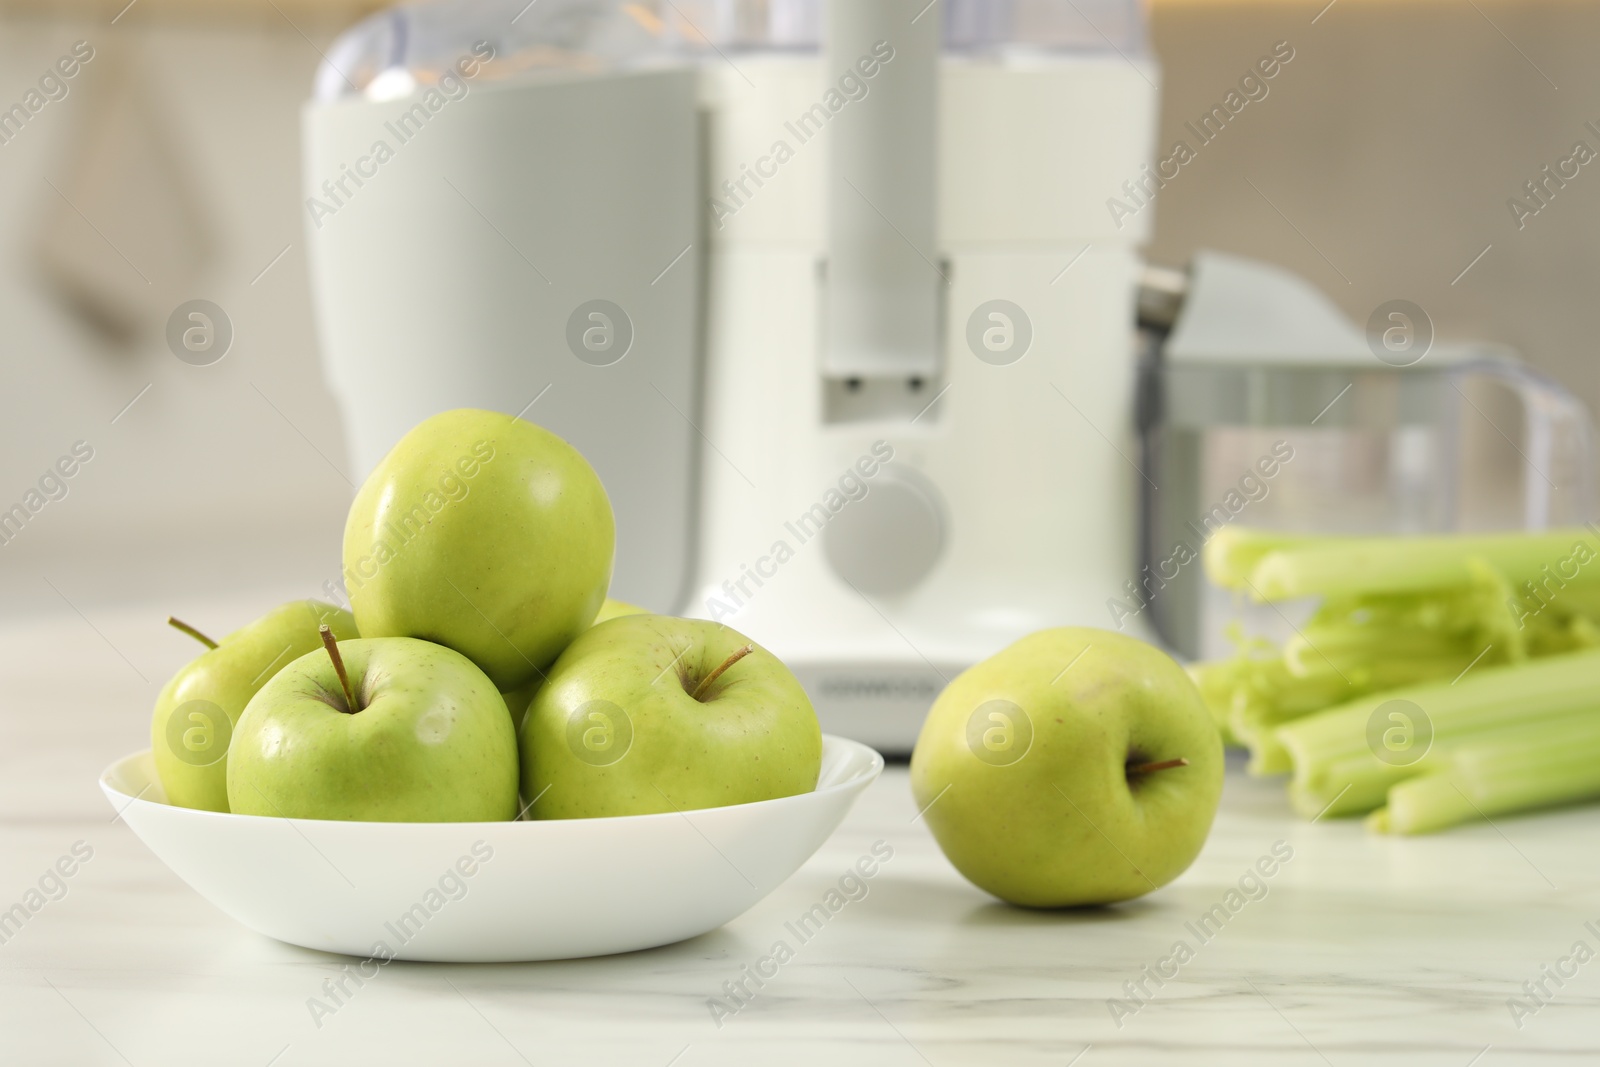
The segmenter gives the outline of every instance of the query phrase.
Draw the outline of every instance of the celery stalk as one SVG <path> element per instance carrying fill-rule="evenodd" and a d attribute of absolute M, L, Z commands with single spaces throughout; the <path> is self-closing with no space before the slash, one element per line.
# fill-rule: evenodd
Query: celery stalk
<path fill-rule="evenodd" d="M 1445 769 L 1402 782 L 1390 790 L 1386 814 L 1373 823 L 1381 831 L 1405 834 L 1425 833 L 1478 818 L 1600 797 L 1600 708 L 1580 727 L 1542 738 L 1537 745 L 1526 742 L 1512 749 L 1478 744 L 1451 756 Z"/>
<path fill-rule="evenodd" d="M 1330 814 L 1348 814 L 1368 810 L 1382 803 L 1385 793 L 1405 779 L 1426 772 L 1422 765 L 1396 766 L 1379 760 L 1368 746 L 1368 724 L 1377 708 L 1392 700 L 1407 700 L 1418 707 L 1431 725 L 1434 748 L 1444 755 L 1477 741 L 1514 751 L 1515 735 L 1500 734 L 1501 730 L 1534 731 L 1553 721 L 1551 744 L 1560 745 L 1562 736 L 1582 734 L 1576 723 L 1594 713 L 1600 702 L 1600 649 L 1505 666 L 1480 668 L 1455 683 L 1422 685 L 1368 695 L 1281 726 L 1274 733 L 1294 764 L 1291 799 L 1297 811 L 1311 816 L 1338 798 Z"/>
<path fill-rule="evenodd" d="M 1385 764 L 1366 751 L 1328 762 L 1307 773 L 1301 773 L 1298 764 L 1289 786 L 1290 803 L 1297 814 L 1309 819 L 1323 813 L 1330 818 L 1363 814 L 1383 804 L 1392 787 L 1415 773 L 1413 769 Z"/>
<path fill-rule="evenodd" d="M 1293 769 L 1293 762 L 1288 750 L 1277 741 L 1275 734 L 1264 734 L 1253 744 L 1249 745 L 1250 759 L 1247 765 L 1247 771 L 1254 776 L 1269 776 L 1290 773 Z"/>
<path fill-rule="evenodd" d="M 1308 538 L 1302 535 L 1278 533 L 1233 525 L 1227 525 L 1216 531 L 1203 547 L 1202 564 L 1207 577 L 1215 584 L 1223 588 L 1240 590 L 1248 588 L 1247 578 L 1267 554 L 1307 543 Z M 1315 540 L 1337 540 L 1333 538 L 1319 538 Z"/>
<path fill-rule="evenodd" d="M 1598 692 L 1587 709 L 1546 718 L 1522 718 L 1452 740 L 1440 736 L 1425 759 L 1389 790 L 1387 815 L 1373 821 L 1373 827 L 1387 833 L 1425 833 L 1477 819 L 1479 813 L 1496 814 L 1549 805 L 1600 793 L 1600 696 Z"/>
<path fill-rule="evenodd" d="M 1386 806 L 1375 809 L 1367 818 L 1367 828 L 1384 833 L 1414 834 L 1430 832 L 1473 820 L 1479 817 L 1466 794 L 1456 787 L 1448 774 L 1440 773 L 1419 776 L 1400 783 L 1390 790 Z"/>
<path fill-rule="evenodd" d="M 1229 572 L 1219 561 L 1214 573 L 1235 581 L 1218 583 L 1245 590 L 1262 602 L 1317 596 L 1418 591 L 1462 585 L 1470 579 L 1469 561 L 1477 559 L 1517 582 L 1543 579 L 1572 555 L 1580 543 L 1594 556 L 1600 556 L 1600 534 L 1588 528 L 1569 528 L 1537 534 L 1518 533 L 1471 536 L 1355 538 L 1309 538 L 1261 551 L 1250 570 Z M 1600 568 L 1581 564 L 1556 577 L 1570 583 L 1600 584 Z M 1223 558 L 1228 564 L 1247 563 L 1252 555 L 1234 548 L 1233 555 Z"/>

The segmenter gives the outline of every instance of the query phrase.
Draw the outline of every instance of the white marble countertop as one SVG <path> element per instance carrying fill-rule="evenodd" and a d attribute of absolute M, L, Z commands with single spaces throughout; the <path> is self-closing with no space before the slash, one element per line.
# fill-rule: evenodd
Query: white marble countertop
<path fill-rule="evenodd" d="M 394 963 L 318 1027 L 306 1003 L 348 960 L 275 943 L 237 926 L 171 875 L 112 813 L 95 784 L 104 765 L 145 743 L 149 708 L 158 685 L 189 653 L 159 625 L 165 610 L 90 609 L 0 625 L 0 911 L 19 901 L 77 841 L 94 852 L 26 925 L 0 946 L 0 1063 L 93 1065 L 606 1064 L 688 1067 L 717 1064 L 1176 1064 L 1261 1065 L 1593 1063 L 1600 1059 L 1600 963 L 1571 960 L 1576 941 L 1600 950 L 1600 809 L 1565 810 L 1411 840 L 1374 837 L 1352 822 L 1302 823 L 1288 813 L 1280 787 L 1231 769 L 1221 815 L 1199 861 L 1174 885 L 1130 905 L 1073 913 L 1035 913 L 1003 906 L 965 883 L 940 855 L 912 806 L 905 769 L 891 767 L 828 844 L 778 892 L 720 931 L 661 950 L 575 962 L 480 967 Z M 848 905 L 738 1014 L 717 1027 L 707 1002 L 879 838 L 896 849 L 864 899 Z M 1294 857 L 1214 935 L 1203 941 L 1190 929 L 1279 840 Z M 1577 972 L 1517 1024 L 1507 1002 L 1544 968 Z M 1181 939 L 1194 955 L 1160 987 L 1147 978 Z M 1134 1013 L 1124 983 L 1143 980 L 1151 995 Z M 1117 1020 L 1109 1000 L 1128 1002 Z"/>

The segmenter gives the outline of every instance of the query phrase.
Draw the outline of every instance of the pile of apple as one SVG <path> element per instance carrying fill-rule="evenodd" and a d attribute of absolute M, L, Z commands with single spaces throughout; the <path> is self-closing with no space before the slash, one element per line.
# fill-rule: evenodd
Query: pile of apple
<path fill-rule="evenodd" d="M 343 563 L 352 611 L 313 601 L 290 602 L 218 642 L 175 622 L 210 648 L 171 678 L 158 697 L 151 726 L 155 765 L 169 803 L 208 810 L 292 818 L 419 822 L 511 820 L 525 809 L 531 818 L 599 817 L 687 810 L 783 797 L 815 789 L 821 762 L 821 731 L 805 691 L 780 660 L 722 624 L 650 614 L 607 598 L 614 552 L 614 518 L 596 472 L 570 444 L 536 425 L 500 413 L 459 409 L 423 421 L 400 441 L 358 491 L 344 530 Z"/>

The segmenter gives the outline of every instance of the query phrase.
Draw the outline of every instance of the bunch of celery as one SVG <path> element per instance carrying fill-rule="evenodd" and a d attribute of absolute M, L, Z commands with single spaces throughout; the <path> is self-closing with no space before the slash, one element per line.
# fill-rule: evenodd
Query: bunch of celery
<path fill-rule="evenodd" d="M 1472 671 L 1466 678 L 1369 695 L 1278 728 L 1276 735 L 1294 769 L 1289 791 L 1292 806 L 1305 816 L 1371 813 L 1369 824 L 1376 830 L 1399 833 L 1427 832 L 1480 817 L 1600 796 L 1600 649 Z M 1375 754 L 1373 721 L 1375 713 L 1384 729 L 1389 726 L 1386 704 L 1397 709 L 1398 721 L 1427 753 L 1408 765 L 1386 762 Z"/>
<path fill-rule="evenodd" d="M 1296 772 L 1290 794 L 1301 811 L 1351 814 L 1388 806 L 1372 818 L 1375 828 L 1417 833 L 1477 816 L 1594 795 L 1600 776 L 1588 774 L 1589 746 L 1600 746 L 1600 657 L 1578 652 L 1600 645 L 1600 530 L 1592 527 L 1545 533 L 1415 538 L 1310 538 L 1225 527 L 1205 546 L 1204 563 L 1211 580 L 1261 603 L 1320 597 L 1315 613 L 1281 649 L 1259 639 L 1245 642 L 1231 659 L 1196 665 L 1191 671 L 1224 731 L 1252 752 L 1251 770 L 1260 773 Z M 1367 722 L 1381 703 L 1409 699 L 1434 719 L 1435 747 L 1416 765 L 1395 767 L 1378 760 L 1368 748 Z"/>

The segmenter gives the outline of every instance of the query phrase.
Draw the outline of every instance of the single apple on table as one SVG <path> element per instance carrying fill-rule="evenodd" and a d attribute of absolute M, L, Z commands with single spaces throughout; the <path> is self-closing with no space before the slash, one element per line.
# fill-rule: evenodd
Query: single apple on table
<path fill-rule="evenodd" d="M 161 690 L 154 707 L 151 728 L 153 762 L 169 804 L 221 812 L 229 811 L 226 777 L 227 757 L 236 724 L 250 699 L 281 668 L 305 653 L 322 647 L 318 628 L 327 624 L 338 639 L 353 639 L 358 635 L 352 614 L 319 601 L 292 601 L 217 641 L 185 623 L 169 618 L 168 623 L 206 645 L 208 649 L 178 671 Z"/>
<path fill-rule="evenodd" d="M 516 817 L 518 769 L 516 739 L 503 702 L 492 682 L 466 657 L 441 645 L 410 638 L 361 639 L 338 642 L 324 629 L 324 649 L 302 656 L 283 669 L 252 698 L 236 728 L 227 776 L 229 800 L 234 813 L 307 819 L 408 822 L 501 821 Z"/>
<path fill-rule="evenodd" d="M 592 624 L 609 588 L 614 549 L 614 521 L 609 499 L 592 467 L 570 444 L 541 427 L 502 413 L 464 409 L 438 414 L 415 426 L 384 458 L 362 486 L 350 510 L 344 534 L 343 565 L 355 618 L 364 637 L 409 636 L 447 645 L 474 661 L 502 691 L 514 690 L 534 680 L 577 635 Z"/>
<path fill-rule="evenodd" d="M 814 790 L 821 767 L 821 730 L 807 694 L 786 666 L 769 652 L 720 623 L 640 613 L 611 619 L 584 632 L 558 658 L 530 706 L 521 734 L 523 796 L 533 801 L 531 817 L 541 819 L 617 816 L 691 810 L 784 797 Z"/>
<path fill-rule="evenodd" d="M 522 687 L 502 693 L 516 730 L 519 734 L 528 708 L 544 679 L 543 671 Z M 648 610 L 629 603 L 607 597 L 594 621 L 594 625 L 625 615 L 648 614 Z"/>
<path fill-rule="evenodd" d="M 1224 767 L 1221 741 L 1204 701 L 1186 672 L 1161 650 L 1123 635 L 1098 629 L 1064 628 L 1036 632 L 962 673 L 938 696 L 922 728 L 910 765 L 915 802 L 947 858 L 975 885 L 1011 903 L 1039 907 L 1103 904 L 1137 897 L 1171 881 L 1190 865 L 1207 838 L 1220 799 Z"/>

